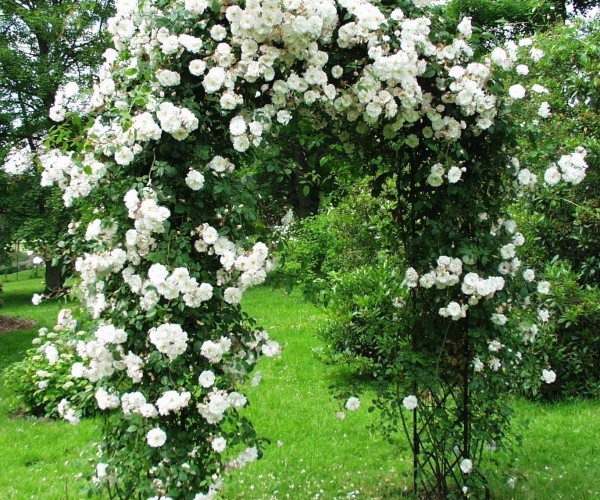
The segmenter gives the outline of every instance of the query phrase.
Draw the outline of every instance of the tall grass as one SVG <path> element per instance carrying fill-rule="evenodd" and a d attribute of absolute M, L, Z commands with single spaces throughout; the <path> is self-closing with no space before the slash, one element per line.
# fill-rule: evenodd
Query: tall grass
<path fill-rule="evenodd" d="M 378 416 L 366 411 L 374 394 L 366 384 L 351 386 L 343 367 L 324 366 L 315 354 L 321 341 L 313 334 L 322 318 L 320 311 L 302 300 L 297 292 L 288 296 L 283 291 L 259 288 L 245 293 L 243 306 L 284 348 L 281 359 L 262 359 L 259 366 L 263 379 L 259 386 L 246 388 L 250 404 L 246 411 L 259 434 L 272 440 L 265 448 L 263 459 L 240 470 L 227 471 L 222 500 L 345 499 L 399 499 L 411 483 L 410 468 L 411 456 L 403 436 L 399 435 L 390 444 L 376 431 Z M 490 478 L 490 489 L 494 500 L 539 500 L 600 498 L 600 403 L 596 401 L 543 405 L 516 399 L 514 405 L 516 414 L 513 429 L 522 436 L 522 444 L 511 453 L 498 451 L 489 455 L 489 466 L 496 471 Z M 85 421 L 76 427 L 60 422 L 9 416 L 9 393 L 0 383 L 0 500 L 75 500 L 83 480 L 76 477 L 91 470 L 85 458 L 92 452 L 89 443 L 100 438 L 97 421 Z M 35 308 L 30 301 L 31 295 L 44 289 L 39 279 L 5 283 L 5 305 L 0 314 L 32 318 L 36 322 L 32 330 L 10 332 L 0 336 L 0 369 L 21 358 L 40 326 L 51 327 L 63 302 L 49 301 Z M 356 412 L 344 410 L 346 397 L 360 393 L 361 405 Z M 514 477 L 514 489 L 506 483 Z"/>

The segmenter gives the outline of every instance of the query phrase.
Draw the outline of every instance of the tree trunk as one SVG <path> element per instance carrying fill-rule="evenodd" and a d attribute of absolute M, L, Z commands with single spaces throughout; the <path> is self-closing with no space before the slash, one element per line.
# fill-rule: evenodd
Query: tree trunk
<path fill-rule="evenodd" d="M 55 267 L 51 259 L 50 261 L 46 261 L 45 276 L 46 287 L 43 295 L 55 296 L 64 290 L 65 274 L 63 271 L 63 263 L 61 259 Z"/>
<path fill-rule="evenodd" d="M 314 183 L 308 184 L 310 190 L 307 196 L 302 192 L 306 184 L 302 182 L 306 174 L 307 164 L 306 154 L 302 146 L 296 145 L 293 152 L 293 159 L 297 166 L 293 171 L 289 179 L 289 199 L 295 215 L 300 219 L 317 214 L 320 201 L 320 186 Z"/>

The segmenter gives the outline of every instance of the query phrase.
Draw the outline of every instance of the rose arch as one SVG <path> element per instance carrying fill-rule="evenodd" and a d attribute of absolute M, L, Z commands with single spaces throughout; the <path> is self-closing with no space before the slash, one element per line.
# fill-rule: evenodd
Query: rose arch
<path fill-rule="evenodd" d="M 261 356 L 279 355 L 279 345 L 240 310 L 243 291 L 264 281 L 271 265 L 267 244 L 251 240 L 256 195 L 242 168 L 254 149 L 277 138 L 278 129 L 302 126 L 326 133 L 330 144 L 355 163 L 367 165 L 377 158 L 380 178 L 392 180 L 403 214 L 398 219 L 406 263 L 406 299 L 400 313 L 404 350 L 390 370 L 396 380 L 386 399 L 404 403 L 401 417 L 414 453 L 415 488 L 430 492 L 430 498 L 486 497 L 485 475 L 477 466 L 483 450 L 501 443 L 507 429 L 509 412 L 502 400 L 509 371 L 521 364 L 520 345 L 533 340 L 544 319 L 536 304 L 547 288 L 535 289 L 517 252 L 525 240 L 505 209 L 511 198 L 524 195 L 538 182 L 536 176 L 510 155 L 517 129 L 510 112 L 531 89 L 503 83 L 521 56 L 532 64 L 543 55 L 527 41 L 495 48 L 489 57 L 478 57 L 470 44 L 474 32 L 468 17 L 457 23 L 424 0 L 389 5 L 361 0 L 145 0 L 116 0 L 116 14 L 107 25 L 116 48 L 108 50 L 82 117 L 90 123 L 67 146 L 45 151 L 43 183 L 60 185 L 67 207 L 77 198 L 88 197 L 90 209 L 71 227 L 81 253 L 75 264 L 80 277 L 77 288 L 86 313 L 77 323 L 63 313 L 57 327 L 78 332 L 78 360 L 71 373 L 97 384 L 96 401 L 104 415 L 103 440 L 92 484 L 110 498 L 199 500 L 217 497 L 224 468 L 241 467 L 261 455 L 259 438 L 238 410 L 248 403 L 241 389 Z M 550 170 L 551 181 L 580 182 L 585 172 L 584 151 L 575 151 Z M 64 417 L 76 423 L 78 409 L 65 400 L 60 406 Z M 73 119 L 58 102 L 51 112 L 58 119 Z"/>

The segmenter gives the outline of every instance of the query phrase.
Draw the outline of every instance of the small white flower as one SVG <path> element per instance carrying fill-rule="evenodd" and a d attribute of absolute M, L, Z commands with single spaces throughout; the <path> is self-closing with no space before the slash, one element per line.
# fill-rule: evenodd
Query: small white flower
<path fill-rule="evenodd" d="M 538 309 L 538 315 L 539 319 L 543 322 L 548 322 L 549 320 L 550 314 L 548 310 L 544 309 L 540 309 L 539 311 Z"/>
<path fill-rule="evenodd" d="M 524 87 L 520 84 L 514 84 L 516 85 L 512 85 L 509 89 L 509 95 L 514 99 L 522 99 L 525 95 L 526 91 Z"/>
<path fill-rule="evenodd" d="M 406 286 L 409 288 L 413 288 L 417 286 L 417 283 L 419 278 L 418 274 L 414 268 L 411 267 L 406 270 L 405 274 L 405 278 Z"/>
<path fill-rule="evenodd" d="M 251 387 L 256 387 L 259 385 L 262 378 L 262 375 L 260 371 L 256 371 L 253 376 L 250 383 Z"/>
<path fill-rule="evenodd" d="M 523 169 L 521 170 L 520 170 L 517 176 L 518 180 L 519 183 L 524 186 L 533 186 L 537 180 L 537 176 L 534 174 L 528 169 Z"/>
<path fill-rule="evenodd" d="M 205 179 L 203 175 L 199 172 L 195 170 L 190 170 L 187 175 L 185 181 L 188 186 L 193 190 L 199 190 L 203 188 Z"/>
<path fill-rule="evenodd" d="M 506 324 L 507 322 L 507 318 L 504 314 L 498 313 L 493 313 L 491 317 L 492 322 L 497 325 L 502 326 Z"/>
<path fill-rule="evenodd" d="M 455 183 L 459 181 L 461 177 L 462 173 L 461 169 L 456 166 L 454 166 L 449 169 L 447 176 L 448 174 L 448 182 L 451 183 Z"/>
<path fill-rule="evenodd" d="M 244 118 L 240 116 L 235 116 L 231 121 L 229 127 L 230 133 L 234 136 L 238 136 L 246 132 L 247 128 L 246 122 L 245 122 Z"/>
<path fill-rule="evenodd" d="M 443 182 L 443 177 L 431 174 L 427 177 L 427 178 L 426 182 L 433 187 L 437 187 L 441 185 Z"/>
<path fill-rule="evenodd" d="M 206 92 L 210 94 L 215 92 L 219 90 L 222 86 L 225 81 L 226 74 L 224 68 L 217 66 L 211 68 L 204 78 L 202 84 Z M 192 71 L 190 67 L 190 72 Z"/>
<path fill-rule="evenodd" d="M 146 438 L 149 446 L 154 448 L 161 447 L 166 441 L 166 433 L 158 427 L 148 431 Z"/>
<path fill-rule="evenodd" d="M 529 67 L 528 69 L 527 65 L 521 64 L 519 65 L 517 65 L 515 69 L 518 75 L 524 75 L 522 76 L 529 74 Z"/>
<path fill-rule="evenodd" d="M 498 267 L 498 271 L 502 274 L 505 275 L 510 273 L 511 269 L 510 263 L 508 262 L 501 262 Z"/>
<path fill-rule="evenodd" d="M 227 32 L 226 28 L 218 24 L 213 26 L 210 30 L 210 34 L 212 39 L 216 41 L 221 41 L 226 38 L 227 34 Z"/>
<path fill-rule="evenodd" d="M 542 380 L 548 384 L 549 384 L 553 383 L 556 379 L 556 373 L 553 371 L 544 369 L 541 376 Z"/>
<path fill-rule="evenodd" d="M 417 147 L 420 141 L 418 137 L 414 134 L 410 134 L 405 140 L 405 144 L 410 147 L 413 148 Z"/>
<path fill-rule="evenodd" d="M 280 347 L 278 343 L 272 340 L 269 340 L 262 346 L 261 350 L 262 354 L 266 356 L 267 357 L 272 357 L 279 356 L 280 352 Z"/>
<path fill-rule="evenodd" d="M 553 186 L 559 183 L 562 177 L 561 173 L 559 171 L 555 165 L 551 165 L 546 171 L 544 175 L 544 180 L 547 185 Z"/>
<path fill-rule="evenodd" d="M 199 76 L 203 74 L 206 68 L 206 65 L 204 61 L 196 59 L 191 61 L 188 68 L 191 74 L 195 76 Z"/>
<path fill-rule="evenodd" d="M 176 72 L 168 70 L 158 70 L 155 75 L 159 84 L 164 87 L 175 86 L 180 84 L 180 75 Z"/>
<path fill-rule="evenodd" d="M 79 91 L 79 87 L 77 83 L 73 81 L 71 81 L 66 84 L 63 90 L 65 95 L 65 97 L 70 98 L 76 95 Z"/>
<path fill-rule="evenodd" d="M 225 438 L 221 437 L 216 437 L 218 438 L 213 439 L 211 445 L 214 451 L 218 453 L 222 453 L 225 450 L 226 446 L 226 442 Z"/>
<path fill-rule="evenodd" d="M 532 269 L 528 269 L 523 272 L 523 277 L 527 282 L 531 282 L 535 280 L 535 273 Z"/>
<path fill-rule="evenodd" d="M 408 411 L 412 411 L 416 409 L 418 406 L 418 401 L 416 396 L 414 395 L 410 395 L 403 398 L 403 405 Z"/>
<path fill-rule="evenodd" d="M 489 343 L 488 348 L 490 352 L 499 352 L 503 346 L 502 345 L 498 340 L 494 340 Z"/>
<path fill-rule="evenodd" d="M 239 304 L 242 297 L 242 293 L 240 289 L 235 287 L 228 287 L 224 292 L 223 297 L 226 302 L 233 305 Z"/>
<path fill-rule="evenodd" d="M 551 114 L 549 103 L 545 101 L 541 103 L 537 113 L 540 117 L 544 118 L 548 118 Z"/>
<path fill-rule="evenodd" d="M 133 151 L 129 147 L 123 146 L 116 151 L 114 157 L 117 164 L 125 166 L 131 163 L 134 157 Z"/>
<path fill-rule="evenodd" d="M 511 259 L 515 256 L 515 245 L 511 243 L 509 243 L 501 247 L 500 252 L 502 258 L 506 260 Z"/>
<path fill-rule="evenodd" d="M 465 38 L 469 39 L 472 35 L 472 28 L 471 17 L 464 17 L 457 27 L 457 30 L 466 37 Z"/>
<path fill-rule="evenodd" d="M 99 478 L 105 477 L 106 475 L 106 471 L 108 467 L 108 464 L 104 463 L 98 463 L 96 467 L 96 476 Z"/>
<path fill-rule="evenodd" d="M 538 284 L 537 288 L 537 292 L 541 294 L 549 294 L 550 292 L 550 283 L 547 281 L 540 281 Z"/>
<path fill-rule="evenodd" d="M 488 360 L 488 364 L 491 370 L 497 372 L 501 367 L 501 362 L 498 358 L 494 357 L 493 357 Z"/>
<path fill-rule="evenodd" d="M 471 460 L 467 458 L 466 458 L 461 461 L 461 462 L 459 467 L 464 474 L 468 474 L 472 471 L 473 467 L 473 464 Z"/>
<path fill-rule="evenodd" d="M 333 67 L 331 71 L 332 77 L 336 79 L 340 78 L 343 74 L 343 69 L 341 66 L 337 65 Z"/>
<path fill-rule="evenodd" d="M 525 238 L 522 233 L 518 232 L 519 233 L 515 233 L 512 240 L 512 243 L 517 247 L 523 246 L 525 243 Z"/>
<path fill-rule="evenodd" d="M 530 55 L 531 59 L 535 62 L 539 61 L 544 55 L 544 52 L 541 50 L 536 48 L 532 48 L 530 51 Z"/>
<path fill-rule="evenodd" d="M 345 405 L 345 408 L 349 411 L 354 411 L 358 409 L 360 405 L 360 400 L 356 397 L 350 397 L 347 401 Z"/>
<path fill-rule="evenodd" d="M 213 372 L 208 370 L 204 370 L 200 375 L 199 378 L 199 382 L 202 387 L 207 388 L 211 387 L 214 383 L 216 378 Z"/>
<path fill-rule="evenodd" d="M 64 120 L 66 112 L 66 111 L 63 107 L 59 105 L 56 105 L 51 107 L 49 111 L 49 115 L 50 119 L 56 122 L 60 122 Z"/>
<path fill-rule="evenodd" d="M 115 90 L 115 84 L 113 80 L 109 78 L 104 80 L 100 82 L 99 87 L 98 87 L 100 92 L 104 95 L 109 96 L 113 94 Z"/>
<path fill-rule="evenodd" d="M 286 110 L 281 110 L 277 112 L 276 118 L 279 123 L 283 125 L 285 125 L 291 120 L 292 116 L 290 112 Z"/>
<path fill-rule="evenodd" d="M 59 359 L 59 353 L 57 349 L 52 345 L 47 345 L 45 349 L 45 355 L 50 365 L 53 365 L 57 363 Z"/>
<path fill-rule="evenodd" d="M 397 8 L 392 11 L 390 15 L 390 18 L 395 21 L 400 21 L 404 16 L 403 12 L 401 9 Z"/>

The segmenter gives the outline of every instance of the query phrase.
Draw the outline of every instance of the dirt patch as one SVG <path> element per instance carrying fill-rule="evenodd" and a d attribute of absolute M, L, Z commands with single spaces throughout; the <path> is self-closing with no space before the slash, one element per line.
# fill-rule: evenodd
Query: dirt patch
<path fill-rule="evenodd" d="M 25 319 L 16 317 L 0 316 L 0 334 L 15 330 L 21 330 L 30 329 L 34 326 L 34 321 L 29 319 Z"/>

